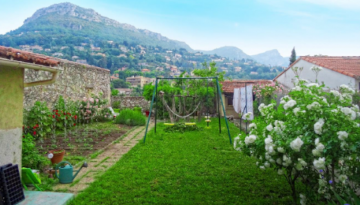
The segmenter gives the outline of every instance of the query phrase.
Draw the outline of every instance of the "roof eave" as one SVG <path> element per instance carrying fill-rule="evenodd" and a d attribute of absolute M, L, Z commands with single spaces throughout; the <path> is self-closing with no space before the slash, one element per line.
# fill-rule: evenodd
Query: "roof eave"
<path fill-rule="evenodd" d="M 23 68 L 32 69 L 37 71 L 41 70 L 51 72 L 52 74 L 52 78 L 48 80 L 38 81 L 36 81 L 28 83 L 24 83 L 24 87 L 30 87 L 40 85 L 44 85 L 53 84 L 56 80 L 58 73 L 60 70 L 60 69 L 32 63 L 28 63 L 19 61 L 6 59 L 4 58 L 0 58 L 0 65 L 6 66 L 10 66 L 16 68 Z"/>

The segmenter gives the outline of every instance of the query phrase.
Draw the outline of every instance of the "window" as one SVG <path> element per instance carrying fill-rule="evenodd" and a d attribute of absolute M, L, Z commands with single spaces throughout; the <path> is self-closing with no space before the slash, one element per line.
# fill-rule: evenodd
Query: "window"
<path fill-rule="evenodd" d="M 233 103 L 233 97 L 227 97 L 227 105 L 231 105 L 232 107 Z"/>

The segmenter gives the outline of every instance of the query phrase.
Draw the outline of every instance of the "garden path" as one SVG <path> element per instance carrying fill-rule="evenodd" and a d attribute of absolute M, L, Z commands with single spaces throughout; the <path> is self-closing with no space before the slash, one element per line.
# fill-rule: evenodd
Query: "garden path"
<path fill-rule="evenodd" d="M 134 147 L 138 142 L 142 140 L 145 132 L 145 126 L 141 126 L 129 132 L 128 132 L 124 138 L 118 141 L 115 141 L 108 146 L 104 148 L 104 151 L 95 158 L 88 162 L 88 167 L 81 170 L 78 175 L 75 179 L 72 184 L 58 184 L 54 186 L 54 191 L 65 192 L 70 192 L 76 195 L 77 194 L 87 188 L 97 177 L 102 175 L 108 169 L 117 162 L 120 158 Z M 155 125 L 150 123 L 149 130 Z M 78 170 L 78 167 L 74 168 Z"/>

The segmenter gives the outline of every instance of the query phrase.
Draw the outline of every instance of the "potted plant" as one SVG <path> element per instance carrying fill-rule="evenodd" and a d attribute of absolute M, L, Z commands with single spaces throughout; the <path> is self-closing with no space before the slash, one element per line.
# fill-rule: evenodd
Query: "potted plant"
<path fill-rule="evenodd" d="M 149 109 L 149 104 L 145 109 L 144 107 L 145 111 L 146 117 L 148 117 L 150 112 Z"/>
<path fill-rule="evenodd" d="M 62 161 L 65 154 L 65 150 L 63 149 L 57 149 L 53 150 L 50 150 L 48 156 L 49 159 L 51 160 L 52 164 L 56 164 L 61 162 Z"/>

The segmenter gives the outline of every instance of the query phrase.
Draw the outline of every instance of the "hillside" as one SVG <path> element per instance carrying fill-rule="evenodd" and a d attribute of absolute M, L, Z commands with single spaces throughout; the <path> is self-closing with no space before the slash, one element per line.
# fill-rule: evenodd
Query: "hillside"
<path fill-rule="evenodd" d="M 267 65 L 272 65 L 285 66 L 285 67 L 289 66 L 289 58 L 287 57 L 282 57 L 278 51 L 279 50 L 273 49 L 275 50 L 266 51 L 266 52 L 255 55 L 250 56 L 258 62 Z"/>
<path fill-rule="evenodd" d="M 230 46 L 226 46 L 224 47 L 219 48 L 209 51 L 201 51 L 202 53 L 207 54 L 217 54 L 217 55 L 231 59 L 235 59 L 238 60 L 251 58 L 250 56 L 245 53 L 240 49 L 236 47 Z"/>
<path fill-rule="evenodd" d="M 213 54 L 208 54 L 201 52 L 195 52 L 185 43 L 169 39 L 157 33 L 146 30 L 138 29 L 131 25 L 118 22 L 103 16 L 91 9 L 85 9 L 70 3 L 63 3 L 40 9 L 32 16 L 26 19 L 23 25 L 19 28 L 4 35 L 0 35 L 0 45 L 17 48 L 27 51 L 65 59 L 109 69 L 115 78 L 124 79 L 129 76 L 136 75 L 142 75 L 148 77 L 163 76 L 167 77 L 178 76 L 183 72 L 187 72 L 189 76 L 194 68 L 202 68 L 202 63 L 215 61 L 219 71 L 225 72 L 227 77 L 235 79 L 272 79 L 281 71 L 282 67 L 262 65 L 256 62 L 240 50 L 234 47 L 228 47 L 228 53 L 224 52 L 223 55 L 230 55 L 234 52 L 239 60 L 234 60 L 235 57 L 228 58 Z"/>
<path fill-rule="evenodd" d="M 207 51 L 200 51 L 206 54 L 214 54 L 231 59 L 237 60 L 246 59 L 251 59 L 256 61 L 259 63 L 267 65 L 278 66 L 288 66 L 289 64 L 289 58 L 283 57 L 280 54 L 276 49 L 268 51 L 255 55 L 249 55 L 244 52 L 240 49 L 236 47 L 232 46 L 225 46 L 213 50 Z"/>

